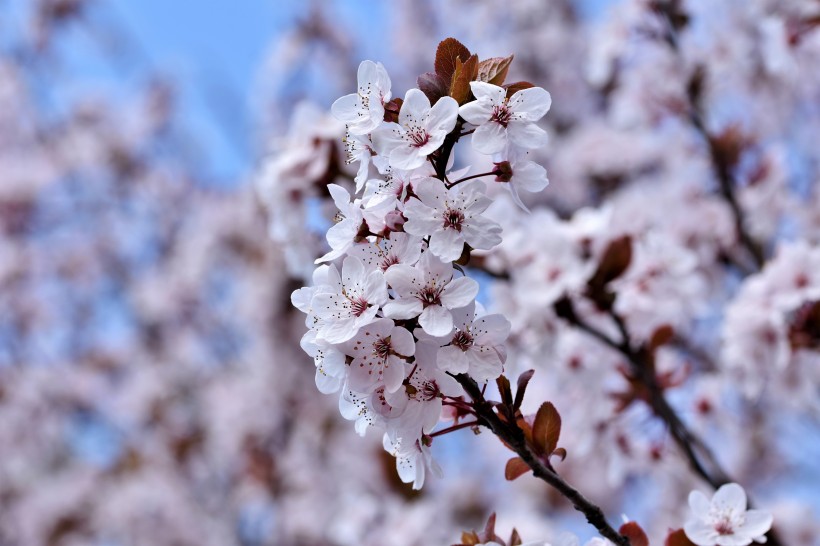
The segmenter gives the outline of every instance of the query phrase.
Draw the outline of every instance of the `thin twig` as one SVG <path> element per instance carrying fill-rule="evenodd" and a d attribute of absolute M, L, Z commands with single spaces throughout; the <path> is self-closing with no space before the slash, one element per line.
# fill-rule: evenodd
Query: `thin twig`
<path fill-rule="evenodd" d="M 534 475 L 560 492 L 575 508 L 586 516 L 587 521 L 597 529 L 601 535 L 620 546 L 631 546 L 629 539 L 616 531 L 607 521 L 601 508 L 591 502 L 533 454 L 526 442 L 523 432 L 515 423 L 506 423 L 496 414 L 493 408 L 493 404 L 485 399 L 477 383 L 465 373 L 453 376 L 460 383 L 472 400 L 479 424 L 488 428 L 517 454 L 532 470 Z"/>

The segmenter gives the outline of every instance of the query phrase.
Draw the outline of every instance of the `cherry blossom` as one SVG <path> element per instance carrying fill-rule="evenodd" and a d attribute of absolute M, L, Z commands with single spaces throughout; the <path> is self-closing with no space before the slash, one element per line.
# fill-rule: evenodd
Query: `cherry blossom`
<path fill-rule="evenodd" d="M 421 238 L 401 232 L 392 233 L 390 239 L 381 239 L 359 243 L 352 246 L 349 251 L 349 255 L 359 257 L 367 268 L 377 268 L 384 272 L 398 264 L 415 265 L 422 253 L 423 245 Z"/>
<path fill-rule="evenodd" d="M 527 159 L 526 154 L 520 152 L 509 154 L 509 159 L 496 161 L 494 171 L 497 175 L 494 181 L 505 183 L 515 203 L 525 211 L 530 212 L 521 199 L 520 191 L 535 193 L 544 190 L 549 183 L 546 170 L 543 166 Z"/>
<path fill-rule="evenodd" d="M 430 253 L 425 252 L 415 267 L 400 264 L 390 268 L 384 276 L 397 298 L 384 305 L 385 316 L 396 319 L 411 319 L 417 317 L 422 328 L 429 334 L 435 336 L 447 335 L 453 328 L 452 310 L 466 306 L 474 299 L 478 291 L 478 285 L 475 280 L 465 277 L 453 278 L 453 265 L 441 261 Z"/>
<path fill-rule="evenodd" d="M 333 103 L 331 110 L 335 117 L 346 124 L 349 132 L 355 135 L 364 135 L 370 133 L 380 125 L 384 117 L 384 103 L 390 100 L 391 92 L 391 80 L 382 64 L 367 60 L 360 63 L 357 76 L 358 82 L 357 93 L 350 94 L 340 98 Z"/>
<path fill-rule="evenodd" d="M 471 82 L 470 86 L 476 100 L 459 107 L 459 115 L 472 124 L 478 126 L 472 136 L 472 146 L 481 153 L 492 154 L 503 152 L 511 144 L 517 148 L 528 149 L 535 149 L 546 145 L 547 133 L 535 124 L 547 113 L 551 105 L 551 95 L 542 88 L 533 87 L 517 91 L 510 98 L 505 97 L 507 92 L 504 88 L 484 82 Z"/>
<path fill-rule="evenodd" d="M 363 212 L 360 206 L 355 200 L 351 202 L 349 191 L 335 184 L 329 184 L 328 189 L 338 210 L 336 224 L 327 231 L 327 239 L 332 250 L 316 260 L 316 263 L 331 261 L 345 254 L 354 241 L 364 220 Z"/>
<path fill-rule="evenodd" d="M 506 354 L 503 344 L 510 332 L 510 323 L 502 314 L 483 314 L 476 316 L 475 304 L 472 303 L 466 307 L 453 311 L 454 331 L 447 336 L 432 338 L 421 332 L 416 334 L 419 339 L 435 339 L 441 346 L 437 354 L 437 363 L 440 369 L 453 373 L 467 373 L 479 382 L 496 379 L 502 372 Z"/>
<path fill-rule="evenodd" d="M 342 345 L 345 353 L 353 358 L 350 367 L 350 388 L 363 392 L 369 392 L 379 385 L 384 385 L 386 392 L 393 392 L 398 389 L 404 379 L 404 365 L 407 359 L 415 354 L 415 344 L 412 334 L 404 328 L 395 326 L 391 319 L 377 319 L 371 323 L 363 326 L 355 336 Z"/>
<path fill-rule="evenodd" d="M 747 501 L 745 491 L 736 482 L 721 486 L 710 500 L 700 491 L 692 491 L 689 496 L 689 504 L 694 517 L 686 522 L 684 529 L 688 538 L 699 546 L 745 546 L 755 542 L 766 542 L 765 534 L 771 527 L 773 519 L 770 513 L 760 510 L 747 510 Z"/>
<path fill-rule="evenodd" d="M 408 221 L 403 225 L 406 232 L 419 236 L 430 235 L 429 251 L 444 261 L 455 261 L 461 256 L 465 242 L 474 248 L 488 250 L 501 242 L 501 226 L 481 216 L 492 201 L 483 194 L 485 188 L 483 183 L 476 181 L 448 189 L 438 179 L 430 178 L 418 182 L 413 188 L 419 199 L 410 199 L 405 206 L 405 215 Z"/>
<path fill-rule="evenodd" d="M 340 343 L 351 339 L 361 327 L 373 321 L 379 308 L 388 298 L 385 278 L 382 272 L 378 270 L 368 272 L 360 260 L 352 256 L 347 256 L 343 262 L 341 276 L 335 266 L 329 266 L 327 285 L 323 285 L 314 296 L 311 302 L 311 306 L 317 317 L 324 321 L 318 328 L 317 338 L 332 343 Z"/>
<path fill-rule="evenodd" d="M 426 95 L 418 89 L 410 89 L 406 94 L 399 115 L 399 123 L 384 123 L 372 135 L 375 148 L 379 155 L 388 156 L 390 167 L 409 170 L 422 166 L 430 154 L 441 146 L 446 135 L 454 128 L 458 115 L 458 104 L 450 97 L 442 97 L 431 107 L 430 102 Z"/>
<path fill-rule="evenodd" d="M 385 434 L 383 440 L 384 448 L 396 458 L 396 465 L 399 477 L 405 483 L 411 483 L 414 490 L 422 489 L 428 472 L 441 478 L 442 474 L 441 467 L 434 461 L 428 445 L 421 439 L 410 442 L 400 439 L 391 439 L 390 435 Z"/>

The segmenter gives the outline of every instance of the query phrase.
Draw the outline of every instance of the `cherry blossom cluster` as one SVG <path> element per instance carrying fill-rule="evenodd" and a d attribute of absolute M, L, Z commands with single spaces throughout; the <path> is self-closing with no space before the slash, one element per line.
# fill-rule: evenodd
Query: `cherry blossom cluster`
<path fill-rule="evenodd" d="M 358 163 L 353 197 L 342 185 L 327 186 L 338 211 L 326 238 L 331 250 L 319 259 L 312 284 L 293 293 L 292 303 L 307 315 L 302 347 L 315 360 L 317 388 L 326 394 L 341 390 L 340 409 L 343 416 L 356 421 L 356 430 L 362 435 L 370 425 L 384 431 L 384 448 L 396 456 L 400 477 L 420 489 L 425 479 L 425 468 L 436 470 L 428 450 L 435 427 L 443 416 L 453 415 L 442 405 L 464 394 L 453 375 L 466 374 L 481 383 L 496 379 L 503 372 L 510 324 L 502 315 L 486 313 L 476 299 L 480 286 L 457 264 L 467 262 L 471 249 L 490 250 L 501 242 L 501 226 L 482 215 L 491 203 L 480 176 L 492 176 L 506 185 L 517 199 L 519 190 L 538 191 L 547 185 L 546 170 L 525 158 L 528 150 L 543 146 L 547 133 L 536 124 L 550 108 L 550 95 L 543 89 L 531 86 L 514 92 L 484 80 L 468 82 L 473 99 L 461 105 L 449 95 L 431 100 L 421 89 L 409 89 L 402 100 L 391 100 L 391 80 L 382 64 L 364 60 L 359 66 L 357 92 L 336 100 L 331 111 L 344 124 L 348 162 Z M 470 167 L 453 169 L 452 147 L 461 136 L 471 133 L 474 150 L 493 157 L 495 168 L 489 173 L 469 176 Z"/>

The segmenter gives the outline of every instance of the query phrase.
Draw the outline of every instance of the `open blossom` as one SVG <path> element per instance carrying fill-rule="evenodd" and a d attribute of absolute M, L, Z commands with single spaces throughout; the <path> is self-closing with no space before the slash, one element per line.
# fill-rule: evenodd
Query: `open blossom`
<path fill-rule="evenodd" d="M 384 275 L 378 270 L 368 272 L 360 260 L 352 256 L 347 256 L 343 262 L 341 276 L 335 266 L 330 266 L 328 272 L 327 285 L 319 287 L 311 302 L 312 310 L 322 322 L 316 338 L 332 343 L 341 343 L 352 338 L 361 327 L 373 321 L 379 308 L 388 298 Z"/>
<path fill-rule="evenodd" d="M 382 318 L 362 327 L 354 337 L 342 345 L 344 352 L 354 358 L 350 365 L 350 376 L 349 383 L 351 388 L 363 392 L 369 392 L 379 385 L 384 385 L 386 392 L 392 392 L 398 389 L 404 379 L 404 364 L 407 358 L 415 354 L 415 344 L 412 334 L 403 327 L 396 327 L 392 320 Z"/>
<path fill-rule="evenodd" d="M 552 104 L 550 94 L 542 88 L 532 87 L 518 91 L 507 99 L 505 88 L 484 82 L 473 81 L 470 85 L 476 100 L 463 105 L 459 110 L 459 114 L 468 122 L 478 126 L 472 136 L 472 144 L 475 150 L 485 154 L 502 153 L 510 143 L 519 149 L 536 149 L 546 144 L 547 133 L 535 124 L 546 114 Z"/>
<path fill-rule="evenodd" d="M 386 271 L 391 267 L 398 264 L 414 265 L 420 258 L 423 246 L 422 238 L 399 232 L 391 234 L 390 239 L 382 239 L 355 244 L 350 249 L 349 254 L 360 258 L 366 267 L 370 269 L 378 268 L 382 271 Z"/>
<path fill-rule="evenodd" d="M 412 483 L 413 490 L 418 490 L 422 488 L 428 471 L 439 477 L 443 474 L 440 467 L 433 459 L 429 447 L 420 438 L 413 441 L 406 440 L 399 438 L 391 438 L 390 434 L 385 434 L 383 440 L 384 449 L 396 457 L 396 465 L 399 477 L 405 483 Z"/>
<path fill-rule="evenodd" d="M 384 312 L 387 317 L 398 319 L 408 319 L 419 317 L 419 323 L 426 333 L 435 336 L 447 335 L 453 329 L 453 319 L 451 310 L 469 305 L 478 294 L 478 285 L 476 281 L 467 277 L 453 278 L 453 266 L 449 263 L 444 263 L 426 251 L 415 267 L 400 264 L 389 269 L 384 275 L 397 298 L 384 305 Z"/>
<path fill-rule="evenodd" d="M 358 70 L 358 86 L 357 93 L 347 95 L 336 100 L 331 107 L 331 111 L 335 117 L 346 124 L 349 132 L 355 135 L 363 135 L 371 132 L 380 125 L 384 117 L 384 103 L 390 100 L 391 94 L 391 80 L 382 64 L 367 60 L 360 63 Z"/>
<path fill-rule="evenodd" d="M 326 236 L 331 250 L 315 262 L 320 263 L 330 261 L 344 255 L 353 243 L 364 219 L 363 213 L 357 201 L 351 202 L 349 191 L 335 184 L 329 184 L 327 187 L 338 210 L 337 217 L 338 222 L 329 229 Z"/>
<path fill-rule="evenodd" d="M 773 519 L 771 514 L 760 510 L 747 510 L 747 500 L 745 492 L 741 486 L 735 483 L 730 483 L 719 488 L 710 501 L 702 492 L 692 491 L 689 496 L 689 504 L 694 516 L 684 525 L 684 532 L 689 539 L 698 546 L 746 546 L 753 542 L 763 543 L 767 541 L 765 535 L 771 527 Z"/>
<path fill-rule="evenodd" d="M 418 438 L 433 431 L 441 417 L 443 396 L 456 397 L 463 394 L 463 390 L 455 379 L 437 367 L 438 344 L 420 339 L 416 346 L 415 362 L 411 373 L 402 387 L 392 393 L 385 393 L 386 401 L 396 410 L 400 417 L 391 423 L 391 433 L 404 439 Z"/>
<path fill-rule="evenodd" d="M 384 123 L 372 135 L 374 146 L 379 155 L 388 156 L 390 167 L 407 170 L 418 168 L 424 164 L 428 156 L 442 145 L 447 134 L 453 130 L 458 116 L 458 104 L 452 97 L 442 97 L 432 107 L 426 95 L 418 89 L 410 89 L 406 94 L 399 115 L 399 123 Z"/>
<path fill-rule="evenodd" d="M 429 251 L 444 261 L 455 261 L 461 256 L 465 242 L 474 248 L 489 250 L 501 242 L 501 226 L 481 216 L 492 201 L 483 194 L 484 184 L 477 181 L 456 186 L 448 190 L 440 180 L 430 177 L 413 187 L 418 199 L 410 199 L 405 206 L 405 214 L 407 221 L 404 226 L 406 232 L 420 236 L 430 235 Z"/>
<path fill-rule="evenodd" d="M 345 355 L 330 343 L 316 339 L 316 330 L 309 330 L 302 338 L 300 345 L 305 352 L 314 359 L 316 368 L 315 381 L 318 390 L 324 394 L 336 393 L 343 384 L 347 368 L 345 361 Z"/>
<path fill-rule="evenodd" d="M 499 314 L 476 316 L 475 303 L 453 312 L 454 322 L 454 330 L 447 336 L 434 338 L 441 346 L 437 354 L 437 364 L 440 369 L 454 373 L 467 373 L 479 382 L 496 379 L 502 372 L 506 354 L 503 344 L 509 334 L 511 326 L 509 321 L 503 316 Z M 423 332 L 419 332 L 416 337 L 424 338 Z"/>
<path fill-rule="evenodd" d="M 549 184 L 546 169 L 542 166 L 532 161 L 527 160 L 525 153 L 518 152 L 509 154 L 509 159 L 497 161 L 495 171 L 499 173 L 495 178 L 496 182 L 506 183 L 514 202 L 525 211 L 530 212 L 520 198 L 519 191 L 524 191 L 533 193 L 542 191 Z"/>

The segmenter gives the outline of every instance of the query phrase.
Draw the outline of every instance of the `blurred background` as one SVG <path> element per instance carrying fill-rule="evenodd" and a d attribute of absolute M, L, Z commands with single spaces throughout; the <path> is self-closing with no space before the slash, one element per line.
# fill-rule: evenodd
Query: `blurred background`
<path fill-rule="evenodd" d="M 502 531 L 517 526 L 526 540 L 558 536 L 562 529 L 593 537 L 584 522 L 534 480 L 503 481 L 505 449 L 489 435 L 455 434 L 437 441 L 435 454 L 446 474 L 416 493 L 400 482 L 377 434 L 360 439 L 338 414 L 337 399 L 316 392 L 312 364 L 299 347 L 304 318 L 290 308 L 290 292 L 303 284 L 322 248 L 323 206 L 316 192 L 327 172 L 307 181 L 295 170 L 272 182 L 271 166 L 292 148 L 318 146 L 321 138 L 289 123 L 295 114 L 318 116 L 334 99 L 353 90 L 360 59 L 384 62 L 393 82 L 393 96 L 402 96 L 431 65 L 437 42 L 452 34 L 483 58 L 516 54 L 510 81 L 525 79 L 550 90 L 554 99 L 547 126 L 554 140 L 544 157 L 552 182 L 546 196 L 531 200 L 565 218 L 586 207 L 596 207 L 632 183 L 680 182 L 676 188 L 710 186 L 709 154 L 680 120 L 691 74 L 704 60 L 713 77 L 706 97 L 709 131 L 738 126 L 754 145 L 736 171 L 750 178 L 763 162 L 768 170 L 742 196 L 755 234 L 773 251 L 779 240 L 803 238 L 814 249 L 820 236 L 818 180 L 818 14 L 816 2 L 673 2 L 688 19 L 677 57 L 668 51 L 650 0 L 469 1 L 356 0 L 197 2 L 191 0 L 0 0 L 0 446 L 0 545 L 272 545 L 283 546 L 451 544 L 497 510 Z M 714 375 L 681 394 L 680 405 L 765 501 L 777 501 L 795 544 L 818 545 L 820 442 L 804 440 L 818 434 L 818 392 L 810 388 L 788 413 L 756 413 L 757 421 L 721 422 L 692 408 L 723 399 Z M 673 457 L 663 459 L 662 429 L 640 410 L 618 419 L 651 439 L 632 447 L 643 454 L 608 458 L 600 472 L 585 475 L 583 463 L 567 469 L 612 515 L 624 512 L 657 534 L 686 518 L 685 495 L 698 484 Z M 707 350 L 719 345 L 716 316 L 689 321 Z M 643 202 L 643 210 L 677 209 L 691 193 L 672 191 Z M 727 225 L 720 204 L 716 213 L 691 212 L 716 239 Z M 532 344 L 533 322 L 512 311 L 519 344 Z M 287 215 L 270 202 L 274 183 L 297 203 Z M 512 346 L 511 371 L 531 366 L 538 356 Z M 751 426 L 760 431 L 753 450 L 728 445 Z M 727 301 L 744 279 L 737 274 L 715 281 Z M 802 385 L 817 386 L 820 362 L 811 355 Z M 703 234 L 681 228 L 674 236 L 695 247 Z M 766 442 L 777 429 L 777 445 L 800 445 L 788 457 Z M 609 429 L 585 448 L 618 436 Z M 502 291 L 495 295 L 515 308 L 515 296 Z M 545 383 L 533 391 L 557 397 Z M 664 487 L 675 499 L 657 501 Z"/>

